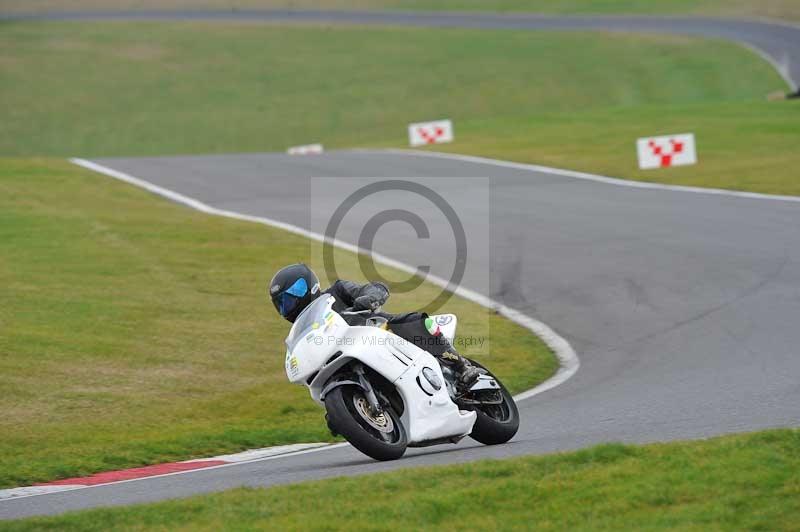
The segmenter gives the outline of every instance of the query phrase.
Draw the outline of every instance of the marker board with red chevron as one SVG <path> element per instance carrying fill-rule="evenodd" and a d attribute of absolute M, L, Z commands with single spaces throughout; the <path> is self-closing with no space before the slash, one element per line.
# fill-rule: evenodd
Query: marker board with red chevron
<path fill-rule="evenodd" d="M 697 159 L 694 133 L 642 138 L 637 141 L 638 160 L 640 169 L 652 169 L 697 164 Z"/>
<path fill-rule="evenodd" d="M 288 148 L 287 153 L 290 155 L 305 155 L 322 154 L 324 151 L 322 144 L 317 143 L 313 144 L 299 146 L 295 146 Z"/>
<path fill-rule="evenodd" d="M 415 123 L 409 124 L 408 129 L 410 147 L 414 147 L 432 144 L 452 142 L 454 138 L 452 122 L 449 120 L 438 120 L 438 121 Z"/>

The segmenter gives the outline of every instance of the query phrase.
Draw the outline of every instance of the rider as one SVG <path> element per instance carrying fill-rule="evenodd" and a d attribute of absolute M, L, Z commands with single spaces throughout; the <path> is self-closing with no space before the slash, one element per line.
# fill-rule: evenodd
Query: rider
<path fill-rule="evenodd" d="M 351 309 L 355 311 L 369 310 L 376 313 L 389 297 L 388 287 L 380 282 L 373 282 L 362 285 L 346 280 L 337 280 L 328 290 L 320 291 L 319 281 L 315 273 L 304 264 L 292 264 L 281 269 L 273 277 L 269 286 L 269 294 L 276 309 L 284 318 L 293 323 L 300 313 L 321 294 L 331 294 L 336 300 L 332 308 L 338 313 Z M 426 313 L 413 312 L 395 315 L 382 313 L 377 314 L 387 319 L 390 330 L 395 334 L 430 352 L 441 362 L 449 365 L 456 373 L 461 386 L 466 388 L 476 381 L 481 371 L 458 353 L 440 331 L 438 327 Z M 359 325 L 364 323 L 364 317 L 346 315 L 342 317 L 351 325 Z"/>

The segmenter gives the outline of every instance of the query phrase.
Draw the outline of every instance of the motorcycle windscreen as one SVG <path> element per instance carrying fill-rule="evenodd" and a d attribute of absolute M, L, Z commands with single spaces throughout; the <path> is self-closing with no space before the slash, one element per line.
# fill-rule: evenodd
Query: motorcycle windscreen
<path fill-rule="evenodd" d="M 318 298 L 302 312 L 295 321 L 293 326 L 286 340 L 286 345 L 289 351 L 293 351 L 298 341 L 303 339 L 310 331 L 320 327 L 324 322 L 324 318 L 328 310 L 330 300 L 335 299 L 331 296 L 327 297 L 322 296 Z"/>

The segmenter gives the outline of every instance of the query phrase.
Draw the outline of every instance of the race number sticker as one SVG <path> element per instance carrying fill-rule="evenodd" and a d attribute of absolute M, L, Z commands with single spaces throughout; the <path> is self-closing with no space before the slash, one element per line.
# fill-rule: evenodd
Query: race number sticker
<path fill-rule="evenodd" d="M 408 125 L 409 142 L 411 147 L 421 146 L 423 145 L 452 142 L 454 139 L 452 122 L 449 120 L 439 120 L 439 121 L 415 123 Z"/>
<path fill-rule="evenodd" d="M 681 134 L 677 135 L 642 138 L 638 139 L 637 144 L 638 159 L 640 169 L 666 168 L 675 166 L 692 165 L 697 163 L 697 158 L 694 134 Z"/>

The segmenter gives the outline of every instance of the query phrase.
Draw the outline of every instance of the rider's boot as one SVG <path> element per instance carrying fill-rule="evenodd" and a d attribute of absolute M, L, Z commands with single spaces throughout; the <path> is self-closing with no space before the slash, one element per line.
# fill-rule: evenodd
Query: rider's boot
<path fill-rule="evenodd" d="M 462 391 L 467 390 L 476 382 L 480 375 L 484 373 L 481 369 L 473 365 L 464 357 L 459 354 L 448 340 L 443 335 L 440 330 L 438 325 L 430 318 L 426 318 L 424 324 L 426 329 L 436 340 L 437 348 L 429 350 L 442 362 L 450 366 L 456 373 L 458 379 L 459 387 Z"/>
<path fill-rule="evenodd" d="M 474 366 L 465 358 L 457 353 L 452 346 L 439 357 L 441 361 L 449 365 L 456 373 L 458 377 L 459 386 L 462 391 L 468 390 L 478 379 L 483 372 L 478 367 Z"/>

